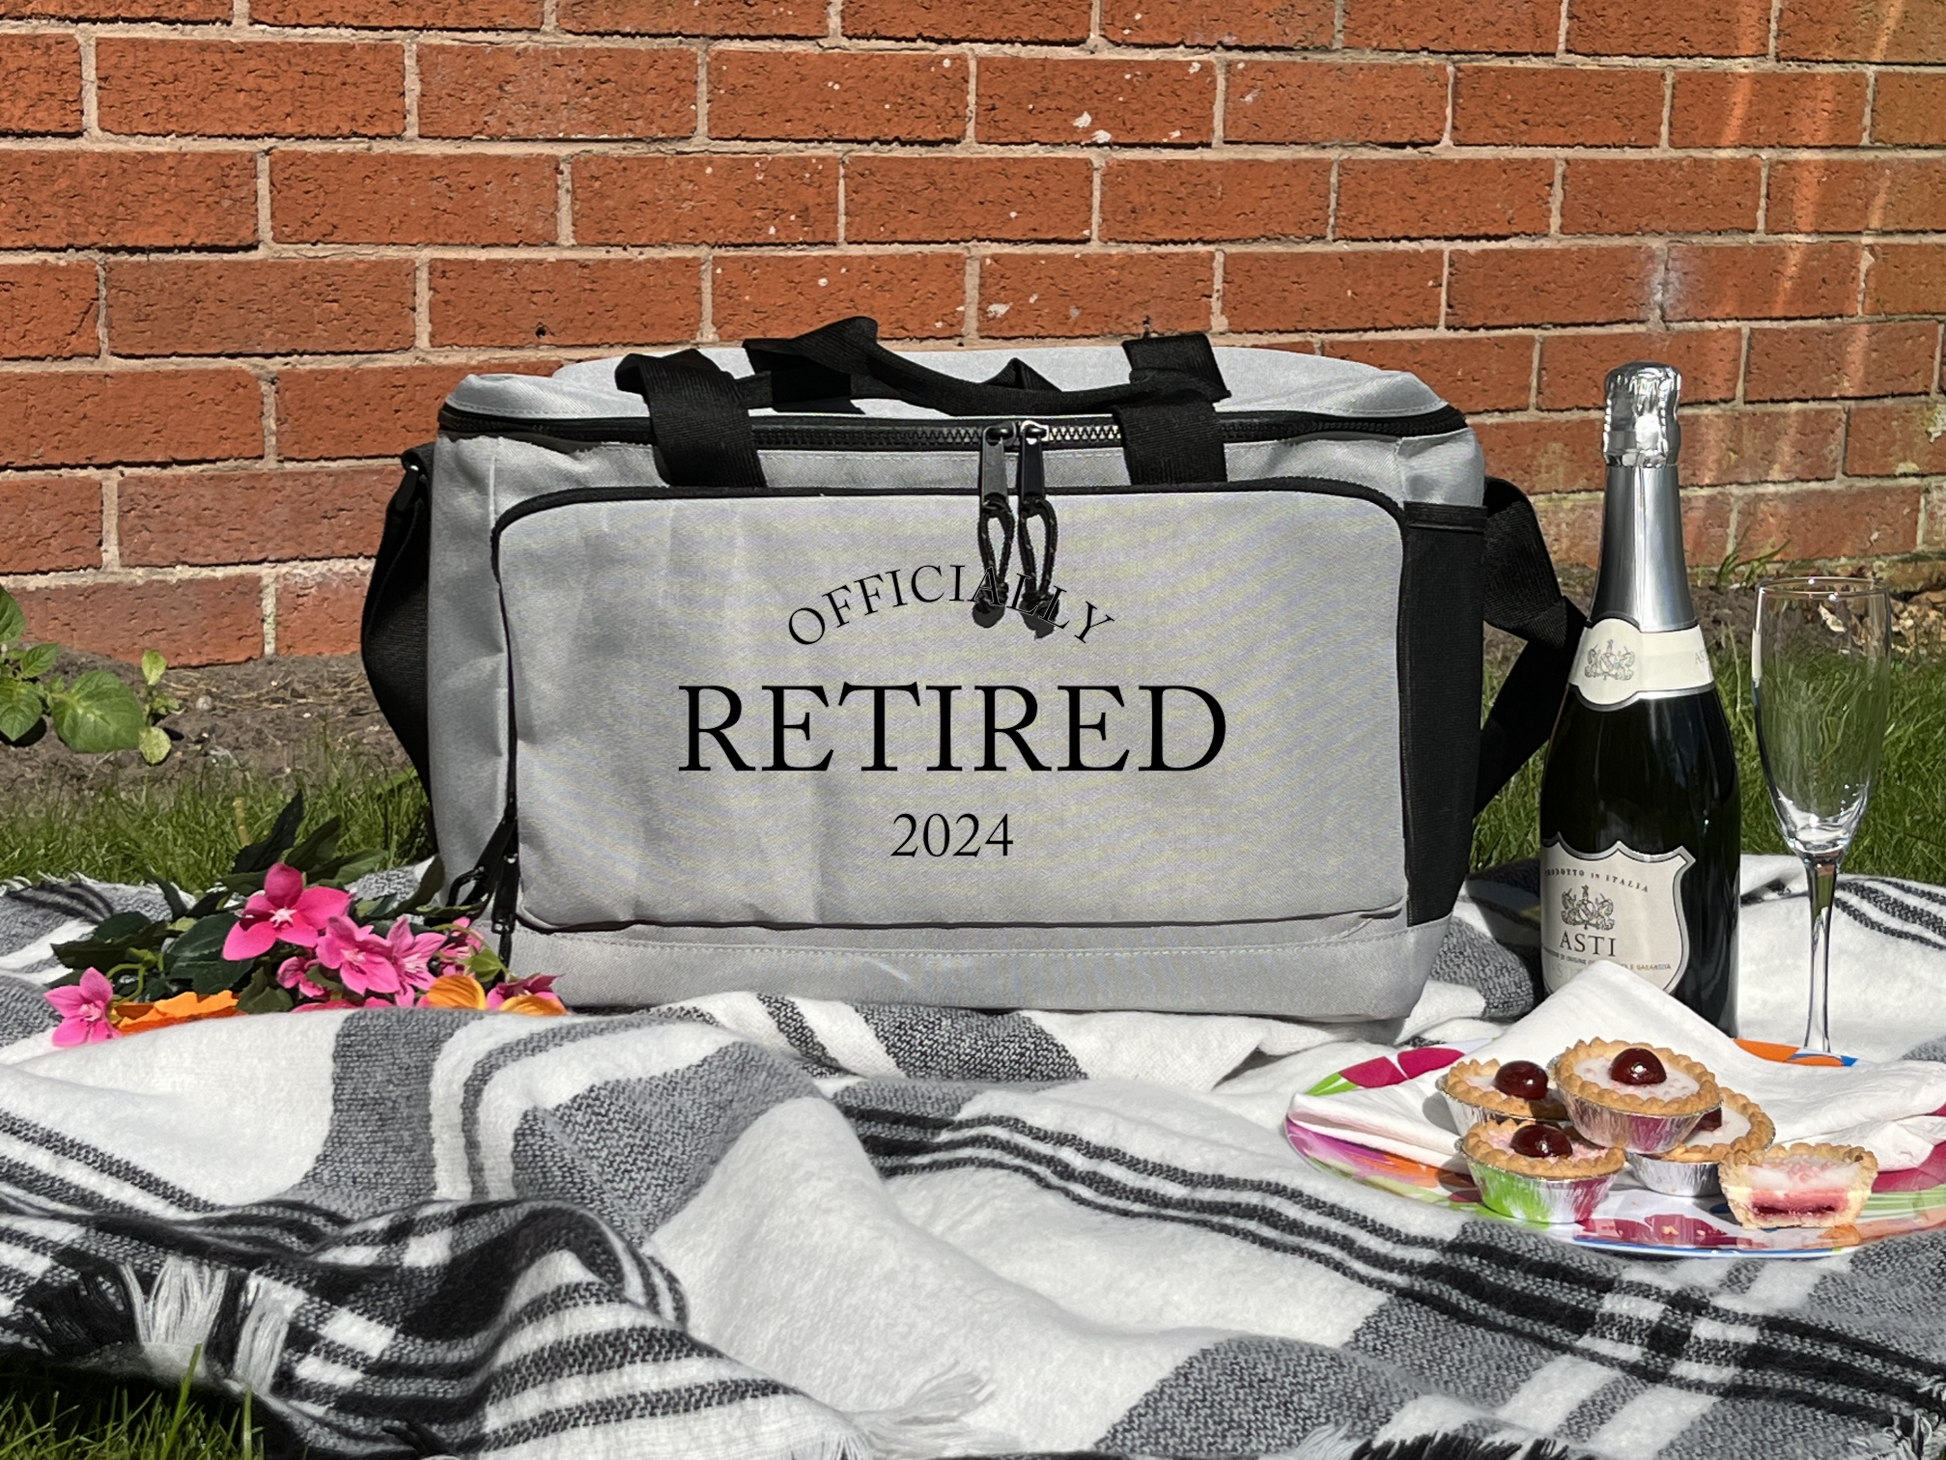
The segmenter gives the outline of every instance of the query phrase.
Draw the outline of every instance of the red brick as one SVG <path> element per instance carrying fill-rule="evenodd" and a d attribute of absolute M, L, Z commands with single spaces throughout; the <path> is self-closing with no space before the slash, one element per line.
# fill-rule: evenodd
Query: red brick
<path fill-rule="evenodd" d="M 1946 54 L 1946 0 L 1784 0 L 1778 19 L 1777 52 L 1780 58 L 1938 63 Z"/>
<path fill-rule="evenodd" d="M 964 316 L 965 260 L 959 252 L 897 254 L 719 254 L 712 267 L 713 318 L 718 337 L 728 340 L 796 334 L 843 317 L 864 314 L 876 318 L 883 338 L 933 338 L 958 336 Z"/>
<path fill-rule="evenodd" d="M 1569 0 L 1567 48 L 1571 53 L 1593 55 L 1688 56 L 1764 56 L 1768 49 L 1771 0 L 1694 0 L 1679 6 L 1645 6 L 1634 0 Z"/>
<path fill-rule="evenodd" d="M 1869 159 L 1808 158 L 1776 160 L 1771 167 L 1766 227 L 1771 232 L 1946 231 L 1946 159 Z"/>
<path fill-rule="evenodd" d="M 92 355 L 98 352 L 96 312 L 97 298 L 96 266 L 91 262 L 49 262 L 0 265 L 0 358 L 42 358 Z"/>
<path fill-rule="evenodd" d="M 1650 248 L 1597 245 L 1506 250 L 1453 250 L 1447 293 L 1447 323 L 1457 327 L 1517 324 L 1561 324 L 1627 322 L 1647 317 L 1653 283 L 1654 257 Z"/>
<path fill-rule="evenodd" d="M 1597 415 L 1565 415 L 1523 419 L 1483 419 L 1471 423 L 1480 441 L 1487 471 L 1514 483 L 1532 496 L 1556 492 L 1601 490 L 1604 480 L 1601 418 Z"/>
<path fill-rule="evenodd" d="M 555 345 L 627 345 L 690 340 L 701 325 L 701 258 L 661 257 L 639 259 L 559 260 L 434 260 L 429 269 L 431 340 L 432 345 L 513 346 L 540 343 Z"/>
<path fill-rule="evenodd" d="M 559 23 L 567 31 L 637 34 L 746 37 L 818 37 L 826 34 L 828 6 L 821 0 L 560 0 Z"/>
<path fill-rule="evenodd" d="M 515 30 L 539 28 L 543 17 L 543 0 L 252 0 L 249 13 L 252 24 L 275 26 L 336 26 L 392 29 Z"/>
<path fill-rule="evenodd" d="M 1323 0 L 1275 0 L 1266 4 L 1243 6 L 1225 4 L 1220 0 L 1103 0 L 1100 21 L 1102 38 L 1118 44 L 1154 46 L 1306 48 L 1329 46 L 1333 27 L 1333 6 Z"/>
<path fill-rule="evenodd" d="M 1508 0 L 1495 4 L 1428 5 L 1421 0 L 1345 0 L 1344 45 L 1359 49 L 1442 52 L 1553 53 L 1556 48 L 1560 9 L 1558 0 Z"/>
<path fill-rule="evenodd" d="M 1309 61 L 1230 62 L 1224 137 L 1231 142 L 1356 142 L 1378 144 L 1434 143 L 1444 135 L 1447 104 L 1447 74 L 1444 65 Z"/>
<path fill-rule="evenodd" d="M 847 0 L 840 13 L 840 23 L 847 36 L 907 39 L 1051 42 L 1086 40 L 1090 31 L 1091 7 L 1089 0 Z"/>
<path fill-rule="evenodd" d="M 1336 247 L 1314 252 L 1229 252 L 1224 260 L 1224 311 L 1229 329 L 1244 332 L 1291 332 L 1305 330 L 1349 330 L 1432 327 L 1438 325 L 1443 256 L 1438 250 L 1363 250 Z"/>
<path fill-rule="evenodd" d="M 573 162 L 574 237 L 581 244 L 773 244 L 836 242 L 839 164 L 835 157 L 814 155 L 758 156 L 688 154 L 671 156 L 585 156 Z"/>
<path fill-rule="evenodd" d="M 1653 146 L 1659 141 L 1664 82 L 1658 70 L 1555 66 L 1463 65 L 1458 68 L 1453 109 L 1453 136 L 1457 143 L 1583 146 Z"/>
<path fill-rule="evenodd" d="M 1113 158 L 1107 163 L 1102 182 L 1101 235 L 1104 240 L 1156 242 L 1318 238 L 1326 232 L 1330 198 L 1330 161 L 1323 159 L 1248 159 L 1238 160 Z"/>
<path fill-rule="evenodd" d="M 260 455 L 263 448 L 261 391 L 254 377 L 235 367 L 206 369 L 0 373 L 0 458 L 17 467 L 216 460 Z"/>
<path fill-rule="evenodd" d="M 36 637 L 88 652 L 134 662 L 145 649 L 156 649 L 175 667 L 239 662 L 260 656 L 262 649 L 261 579 L 255 573 L 199 578 L 15 586 L 14 592 Z"/>
<path fill-rule="evenodd" d="M 1746 231 L 1755 229 L 1762 186 L 1761 163 L 1756 157 L 1730 158 L 1624 159 L 1570 159 L 1565 170 L 1561 223 L 1563 233 L 1689 233 Z"/>
<path fill-rule="evenodd" d="M 991 158 L 853 154 L 845 163 L 846 235 L 853 242 L 926 242 L 975 240 L 1086 240 L 1090 229 L 1091 163 L 1080 157 Z"/>
<path fill-rule="evenodd" d="M 1540 497 L 1534 505 L 1552 557 L 1557 564 L 1598 565 L 1602 526 L 1602 497 L 1596 494 Z M 1682 500 L 1686 562 L 1695 565 L 1719 563 L 1727 556 L 1732 498 L 1728 493 L 1685 491 Z"/>
<path fill-rule="evenodd" d="M 1533 335 L 1467 335 L 1412 339 L 1326 340 L 1325 354 L 1418 375 L 1449 403 L 1466 412 L 1524 409 L 1529 403 L 1534 347 Z"/>
<path fill-rule="evenodd" d="M 935 141 L 957 139 L 964 134 L 969 67 L 966 56 L 897 52 L 770 51 L 719 49 L 710 52 L 708 131 L 716 138 L 892 141 Z"/>
<path fill-rule="evenodd" d="M 1664 315 L 1671 320 L 1722 318 L 1781 318 L 1852 314 L 1861 263 L 1861 248 L 1853 243 L 1823 242 L 1806 244 L 1670 245 L 1663 295 Z"/>
<path fill-rule="evenodd" d="M 21 149 L 0 151 L 0 248 L 35 248 L 239 246 L 256 240 L 255 176 L 253 159 L 246 153 L 97 151 Z"/>
<path fill-rule="evenodd" d="M 389 464 L 381 467 L 127 474 L 118 488 L 120 557 L 124 566 L 220 565 L 369 555 L 376 550 L 386 503 L 398 485 L 399 469 Z"/>
<path fill-rule="evenodd" d="M 1191 145 L 1209 142 L 1214 132 L 1215 61 L 1126 60 L 1115 57 L 1066 59 L 988 56 L 979 61 L 976 135 L 983 142 L 1149 143 Z"/>
<path fill-rule="evenodd" d="M 984 337 L 1080 336 L 1201 331 L 1209 329 L 1214 256 L 1198 251 L 1118 254 L 995 254 L 981 260 L 979 330 Z"/>
<path fill-rule="evenodd" d="M 559 362 L 529 358 L 453 365 L 299 367 L 279 370 L 276 381 L 276 424 L 278 455 L 287 460 L 387 457 L 434 438 L 438 408 L 458 380 L 475 373 L 551 374 Z"/>
<path fill-rule="evenodd" d="M 106 277 L 110 350 L 126 356 L 229 354 L 271 355 L 410 348 L 414 339 L 415 287 L 411 260 L 355 260 L 183 259 L 110 261 Z"/>
<path fill-rule="evenodd" d="M 1874 142 L 1883 145 L 1946 146 L 1946 73 L 1938 70 L 1925 72 L 1881 71 L 1878 75 L 1873 103 L 1872 134 Z"/>
<path fill-rule="evenodd" d="M 1859 71 L 1778 72 L 1677 71 L 1670 113 L 1670 141 L 1674 147 L 1854 146 L 1863 136 L 1867 96 L 1867 76 Z"/>
<path fill-rule="evenodd" d="M 61 34 L 0 34 L 0 76 L 6 77 L 6 87 L 0 91 L 0 133 L 79 133 L 82 128 L 80 51 L 74 36 Z"/>
<path fill-rule="evenodd" d="M 438 155 L 280 150 L 271 154 L 271 203 L 273 234 L 279 242 L 498 244 L 555 242 L 557 232 L 556 166 L 552 157 L 469 153 Z"/>
<path fill-rule="evenodd" d="M 97 567 L 101 562 L 102 486 L 95 477 L 52 477 L 46 478 L 0 479 L 0 518 L 7 522 L 7 531 L 0 534 L 0 573 L 36 573 Z"/>
<path fill-rule="evenodd" d="M 1746 371 L 1745 396 L 1751 400 L 1810 400 L 1926 393 L 1932 385 L 1940 328 L 1934 321 L 1877 324 L 1793 326 L 1752 329 Z"/>
<path fill-rule="evenodd" d="M 1830 479 L 1837 475 L 1844 427 L 1844 410 L 1838 407 L 1814 406 L 1779 409 L 1717 408 L 1683 413 L 1682 474 L 1684 482 L 1697 485 Z"/>
<path fill-rule="evenodd" d="M 1336 232 L 1339 238 L 1495 237 L 1548 232 L 1554 169 L 1553 160 L 1414 157 L 1370 160 L 1348 157 L 1339 167 Z"/>
<path fill-rule="evenodd" d="M 102 37 L 96 44 L 98 107 L 102 130 L 124 134 L 236 136 L 396 136 L 404 131 L 404 47 L 378 42 L 236 42 L 212 40 Z"/>
<path fill-rule="evenodd" d="M 1776 549 L 1782 561 L 1879 556 L 1911 552 L 1916 547 L 1922 495 L 1917 487 L 1849 485 L 1841 487 L 1780 492 L 1751 493 L 1743 497 L 1739 516 L 1742 544 L 1747 553 L 1766 553 Z"/>
<path fill-rule="evenodd" d="M 1946 244 L 1898 244 L 1873 242 L 1867 278 L 1864 311 L 1870 314 L 1936 313 L 1946 307 Z"/>
<path fill-rule="evenodd" d="M 694 131 L 696 111 L 696 55 L 689 50 L 557 45 L 421 45 L 418 50 L 420 135 L 430 137 L 561 138 L 655 138 L 688 136 Z"/>
<path fill-rule="evenodd" d="M 1736 396 L 1742 353 L 1742 330 L 1730 328 L 1671 331 L 1606 331 L 1595 333 L 1548 332 L 1542 338 L 1538 403 L 1545 411 L 1601 407 L 1607 372 L 1634 360 L 1673 364 L 1681 374 L 1681 398 L 1684 403 L 1731 400 Z"/>
<path fill-rule="evenodd" d="M 1874 476 L 1946 474 L 1946 404 L 1935 401 L 1852 406 L 1845 461 L 1846 471 L 1852 475 Z"/>
<path fill-rule="evenodd" d="M 275 594 L 275 647 L 280 656 L 347 654 L 359 651 L 363 604 L 370 576 L 362 571 L 326 570 L 283 574 L 277 580 Z"/>

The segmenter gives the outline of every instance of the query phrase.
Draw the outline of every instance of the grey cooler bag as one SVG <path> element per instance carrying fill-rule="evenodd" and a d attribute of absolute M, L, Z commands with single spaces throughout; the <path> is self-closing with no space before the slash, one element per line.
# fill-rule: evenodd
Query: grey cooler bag
<path fill-rule="evenodd" d="M 436 447 L 411 453 L 367 603 L 365 650 L 375 687 L 425 774 L 455 897 L 481 899 L 517 973 L 555 973 L 571 1006 L 639 1005 L 730 989 L 964 1006 L 1253 1012 L 1331 1019 L 1399 1016 L 1419 995 L 1466 869 L 1473 813 L 1548 733 L 1579 620 L 1559 591 L 1526 499 L 1487 479 L 1465 419 L 1413 376 L 1281 349 L 1213 348 L 1199 335 L 1019 352 L 887 351 L 860 318 L 790 340 L 569 364 L 550 376 L 474 375 L 447 398 Z M 1483 737 L 1480 728 L 1482 614 L 1531 642 Z"/>

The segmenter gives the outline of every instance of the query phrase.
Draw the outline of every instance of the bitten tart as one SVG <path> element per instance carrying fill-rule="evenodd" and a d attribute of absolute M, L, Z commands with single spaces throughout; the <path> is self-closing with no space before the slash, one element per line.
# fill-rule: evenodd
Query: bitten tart
<path fill-rule="evenodd" d="M 1789 1227 L 1825 1228 L 1855 1223 L 1876 1179 L 1876 1156 L 1864 1148 L 1819 1143 L 1773 1147 L 1755 1155 L 1730 1157 L 1719 1165 L 1720 1186 L 1735 1218 L 1741 1225 L 1764 1228 Z"/>
<path fill-rule="evenodd" d="M 1719 1106 L 1720 1094 L 1712 1073 L 1699 1062 L 1659 1046 L 1647 1046 L 1616 1040 L 1583 1040 L 1557 1056 L 1550 1068 L 1554 1084 L 1576 1128 L 1592 1142 L 1655 1155 L 1683 1142 L 1705 1115 Z"/>
<path fill-rule="evenodd" d="M 1539 1122 L 1519 1122 L 1488 1119 L 1472 1125 L 1459 1143 L 1485 1205 L 1507 1216 L 1548 1223 L 1586 1221 L 1606 1194 L 1625 1158 L 1621 1150 L 1590 1144 L 1565 1127 Z"/>
<path fill-rule="evenodd" d="M 1482 1119 L 1567 1121 L 1566 1109 L 1551 1091 L 1546 1070 L 1530 1061 L 1462 1060 L 1444 1070 L 1436 1087 L 1444 1098 L 1458 1131 L 1463 1133 Z"/>
<path fill-rule="evenodd" d="M 1719 1110 L 1705 1114 L 1683 1143 L 1653 1155 L 1630 1152 L 1627 1163 L 1647 1188 L 1667 1195 L 1706 1196 L 1718 1193 L 1718 1166 L 1726 1160 L 1754 1158 L 1775 1140 L 1774 1124 L 1755 1102 L 1727 1088 L 1719 1088 L 1721 1103 Z"/>

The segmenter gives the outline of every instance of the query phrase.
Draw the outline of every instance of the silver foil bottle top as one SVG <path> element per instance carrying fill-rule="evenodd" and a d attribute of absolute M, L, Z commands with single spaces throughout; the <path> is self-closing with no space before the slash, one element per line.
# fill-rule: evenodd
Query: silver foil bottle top
<path fill-rule="evenodd" d="M 1655 467 L 1673 463 L 1679 454 L 1680 434 L 1677 413 L 1681 382 L 1679 372 L 1670 365 L 1648 362 L 1630 362 L 1611 371 L 1606 378 L 1605 393 L 1606 415 L 1604 454 L 1609 462 L 1626 466 Z"/>

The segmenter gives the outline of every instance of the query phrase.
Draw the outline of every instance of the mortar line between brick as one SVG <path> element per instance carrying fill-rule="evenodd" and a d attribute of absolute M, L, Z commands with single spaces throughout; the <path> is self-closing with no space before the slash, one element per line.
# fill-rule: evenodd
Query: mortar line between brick
<path fill-rule="evenodd" d="M 1225 146 L 1227 142 L 1226 127 L 1228 66 L 1223 58 L 1213 57 L 1210 61 L 1214 71 L 1214 112 L 1209 147 L 1214 148 Z"/>
<path fill-rule="evenodd" d="M 977 137 L 978 57 L 969 47 L 963 53 L 967 70 L 965 111 L 963 122 L 962 144 L 974 144 Z"/>
<path fill-rule="evenodd" d="M 261 427 L 264 445 L 263 464 L 267 467 L 274 467 L 280 464 L 275 403 L 275 377 L 273 372 L 265 371 L 259 377 L 261 408 Z"/>
<path fill-rule="evenodd" d="M 1448 297 L 1450 281 L 1452 249 L 1442 249 L 1442 268 L 1439 303 L 1436 328 L 1442 331 L 1446 330 L 1448 318 Z"/>
<path fill-rule="evenodd" d="M 1335 0 L 1334 7 L 1331 47 L 1334 50 L 1342 50 L 1344 46 L 1346 0 Z"/>
<path fill-rule="evenodd" d="M 1778 37 L 1782 4 L 1782 0 L 1771 0 L 1767 40 L 1766 59 L 1773 62 L 1777 60 Z"/>
<path fill-rule="evenodd" d="M 1540 409 L 1538 400 L 1544 330 L 1538 329 L 1533 333 L 1530 366 L 1529 395 L 1525 408 L 1531 411 Z"/>
<path fill-rule="evenodd" d="M 1091 0 L 1088 33 L 1085 43 L 1091 48 L 1104 43 L 1105 39 L 1102 32 L 1102 0 Z"/>
<path fill-rule="evenodd" d="M 231 23 L 232 28 L 239 29 L 247 28 L 250 22 L 249 11 L 249 0 L 233 0 L 232 8 Z"/>
<path fill-rule="evenodd" d="M 89 139 L 102 137 L 99 125 L 99 109 L 95 38 L 91 30 L 83 27 L 75 32 L 79 53 L 81 80 L 82 137 Z"/>
<path fill-rule="evenodd" d="M 1860 146 L 1870 146 L 1876 124 L 1876 91 L 1879 75 L 1879 67 L 1866 67 L 1867 89 L 1865 109 L 1865 119 L 1860 142 Z"/>
<path fill-rule="evenodd" d="M 970 247 L 965 254 L 963 273 L 962 324 L 960 337 L 963 343 L 973 343 L 977 338 L 980 280 L 980 255 Z"/>
<path fill-rule="evenodd" d="M 558 0 L 543 0 L 540 30 L 544 33 L 559 33 Z"/>
<path fill-rule="evenodd" d="M 1658 149 L 1666 151 L 1670 149 L 1671 127 L 1675 73 L 1673 66 L 1663 73 L 1663 96 L 1658 138 Z"/>
<path fill-rule="evenodd" d="M 1557 44 L 1555 58 L 1565 58 L 1568 53 L 1567 47 L 1569 24 L 1569 10 L 1570 0 L 1560 0 L 1560 7 L 1557 22 Z"/>
<path fill-rule="evenodd" d="M 260 578 L 260 609 L 262 624 L 262 636 L 263 654 L 268 658 L 276 653 L 276 599 L 277 577 L 273 572 L 264 572 Z"/>
<path fill-rule="evenodd" d="M 1331 159 L 1328 180 L 1327 221 L 1324 238 L 1328 242 L 1336 241 L 1336 230 L 1339 189 L 1340 159 L 1335 156 Z"/>
<path fill-rule="evenodd" d="M 403 48 L 403 70 L 404 110 L 403 137 L 417 139 L 420 134 L 420 79 L 418 59 L 418 42 L 410 39 Z"/>
<path fill-rule="evenodd" d="M 1454 124 L 1456 105 L 1457 75 L 1457 66 L 1448 62 L 1446 69 L 1445 111 L 1441 137 L 1439 145 L 1450 147 L 1454 145 Z"/>
<path fill-rule="evenodd" d="M 273 217 L 269 151 L 263 150 L 255 153 L 253 159 L 253 173 L 256 235 L 254 254 L 261 257 L 274 240 L 274 222 Z"/>
<path fill-rule="evenodd" d="M 708 139 L 707 123 L 709 72 L 709 48 L 707 42 L 699 42 L 694 46 L 696 79 L 695 120 L 691 136 L 694 141 L 701 143 Z"/>
<path fill-rule="evenodd" d="M 91 256 L 96 272 L 96 326 L 97 360 L 105 361 L 109 356 L 108 325 L 108 299 L 106 287 L 107 258 L 97 252 Z"/>
<path fill-rule="evenodd" d="M 1211 286 L 1210 323 L 1212 332 L 1226 332 L 1227 326 L 1223 300 L 1226 256 L 1225 251 L 1219 248 L 1214 253 Z"/>
<path fill-rule="evenodd" d="M 414 349 L 425 351 L 431 349 L 430 310 L 430 259 L 422 256 L 414 260 Z"/>
<path fill-rule="evenodd" d="M 700 319 L 698 331 L 698 341 L 711 341 L 716 339 L 713 316 L 713 251 L 705 251 L 700 260 L 701 275 L 700 292 Z"/>
<path fill-rule="evenodd" d="M 1740 407 L 1746 403 L 1747 378 L 1749 355 L 1752 344 L 1752 329 L 1746 324 L 1739 328 L 1739 359 L 1732 403 Z"/>
<path fill-rule="evenodd" d="M 104 472 L 101 478 L 101 540 L 102 548 L 101 567 L 105 570 L 116 570 L 121 567 L 119 536 L 119 487 L 123 472 L 117 469 Z"/>
<path fill-rule="evenodd" d="M 1757 237 L 1765 236 L 1767 231 L 1767 207 L 1771 159 L 1769 153 L 1759 153 L 1760 170 L 1758 206 L 1754 232 Z"/>
<path fill-rule="evenodd" d="M 826 29 L 824 39 L 830 43 L 842 40 L 842 17 L 841 12 L 842 0 L 829 0 L 826 11 Z"/>
<path fill-rule="evenodd" d="M 847 220 L 847 184 L 849 151 L 840 150 L 837 160 L 835 191 L 835 223 L 836 245 L 843 248 L 848 243 Z"/>
<path fill-rule="evenodd" d="M 570 154 L 562 154 L 557 165 L 556 178 L 556 216 L 557 242 L 559 246 L 572 247 L 575 241 L 573 226 L 572 159 Z"/>
<path fill-rule="evenodd" d="M 1561 220 L 1564 196 L 1566 159 L 1556 157 L 1550 193 L 1548 236 L 1553 237 L 1561 237 Z"/>
<path fill-rule="evenodd" d="M 1102 244 L 1102 205 L 1106 159 L 1101 157 L 1090 157 L 1090 215 L 1088 241 L 1092 244 Z"/>

